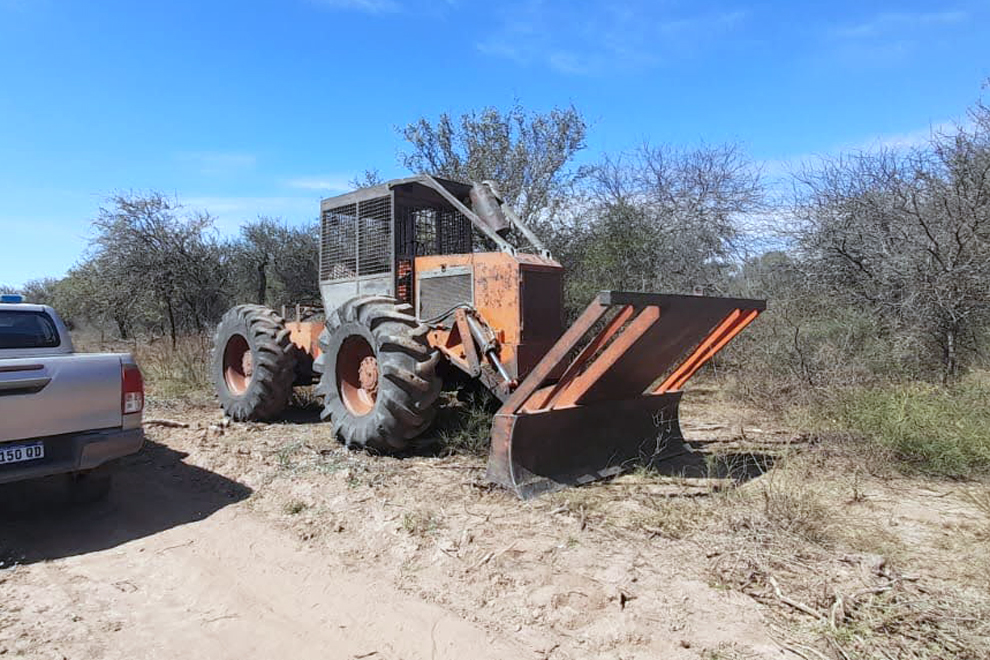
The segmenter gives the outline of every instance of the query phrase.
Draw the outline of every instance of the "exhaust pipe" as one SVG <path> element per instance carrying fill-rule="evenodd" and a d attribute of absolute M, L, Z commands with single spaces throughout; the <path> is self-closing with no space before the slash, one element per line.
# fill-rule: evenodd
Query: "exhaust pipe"
<path fill-rule="evenodd" d="M 474 213 L 490 228 L 500 236 L 505 237 L 511 228 L 511 224 L 505 217 L 498 199 L 487 182 L 478 183 L 474 181 L 470 193 L 470 199 Z"/>

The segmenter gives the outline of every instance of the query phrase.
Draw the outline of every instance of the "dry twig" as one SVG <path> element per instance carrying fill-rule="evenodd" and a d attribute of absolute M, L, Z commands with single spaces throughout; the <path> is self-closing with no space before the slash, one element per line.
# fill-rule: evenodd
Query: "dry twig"
<path fill-rule="evenodd" d="M 146 419 L 142 421 L 145 426 L 159 426 L 169 428 L 189 428 L 190 424 L 175 420 L 160 418 L 154 419 Z"/>
<path fill-rule="evenodd" d="M 783 594 L 777 581 L 773 576 L 768 576 L 768 581 L 773 589 L 776 596 L 781 602 L 795 609 L 818 619 L 826 619 L 825 615 L 811 607 L 799 601 L 789 598 Z"/>
<path fill-rule="evenodd" d="M 511 544 L 496 552 L 489 552 L 480 560 L 475 564 L 468 568 L 469 572 L 475 570 L 513 549 L 518 541 L 513 541 Z"/>

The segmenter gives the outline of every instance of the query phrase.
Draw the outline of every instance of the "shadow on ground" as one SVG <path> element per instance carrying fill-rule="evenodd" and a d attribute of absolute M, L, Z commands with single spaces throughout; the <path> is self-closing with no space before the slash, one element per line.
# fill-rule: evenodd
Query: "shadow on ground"
<path fill-rule="evenodd" d="M 740 450 L 730 451 L 717 451 L 718 441 L 697 441 L 689 440 L 684 442 L 681 450 L 650 466 L 651 469 L 660 475 L 690 479 L 731 479 L 739 484 L 761 476 L 772 468 L 778 456 L 770 453 Z M 712 451 L 712 446 L 716 446 L 716 451 Z"/>
<path fill-rule="evenodd" d="M 0 561 L 4 566 L 14 563 L 25 564 L 103 550 L 174 527 L 204 519 L 226 506 L 246 499 L 253 491 L 246 486 L 210 471 L 183 462 L 186 454 L 148 440 L 140 453 L 122 460 L 115 469 L 113 488 L 105 501 L 88 504 L 72 503 L 64 476 L 0 485 Z"/>
<path fill-rule="evenodd" d="M 310 404 L 305 406 L 299 406 L 293 405 L 286 408 L 279 416 L 276 421 L 288 424 L 294 424 L 303 425 L 325 423 L 321 416 L 322 408 L 318 406 Z"/>

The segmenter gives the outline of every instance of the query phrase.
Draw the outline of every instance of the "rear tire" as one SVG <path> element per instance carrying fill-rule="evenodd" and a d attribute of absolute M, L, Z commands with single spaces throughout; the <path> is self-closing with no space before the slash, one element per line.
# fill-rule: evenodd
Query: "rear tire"
<path fill-rule="evenodd" d="M 259 305 L 240 305 L 232 308 L 224 315 L 216 330 L 211 363 L 213 379 L 222 408 L 229 417 L 236 421 L 265 421 L 277 417 L 287 406 L 296 377 L 294 348 L 282 317 L 269 308 Z"/>
<path fill-rule="evenodd" d="M 435 370 L 440 356 L 427 342 L 428 328 L 417 321 L 410 306 L 385 297 L 357 297 L 345 303 L 327 317 L 326 326 L 319 339 L 321 352 L 313 368 L 321 375 L 316 391 L 324 401 L 323 419 L 331 418 L 338 440 L 345 444 L 390 453 L 406 449 L 412 439 L 424 432 L 431 424 L 435 415 L 435 405 L 442 383 Z"/>

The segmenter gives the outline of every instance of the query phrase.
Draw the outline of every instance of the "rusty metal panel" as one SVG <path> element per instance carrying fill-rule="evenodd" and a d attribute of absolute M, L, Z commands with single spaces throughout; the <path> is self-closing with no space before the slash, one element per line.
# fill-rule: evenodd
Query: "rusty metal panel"
<path fill-rule="evenodd" d="M 521 497 L 529 497 L 545 491 L 611 476 L 638 464 L 652 464 L 687 451 L 678 425 L 679 390 L 647 392 L 668 373 L 664 384 L 679 386 L 765 308 L 765 301 L 654 294 L 601 292 L 506 400 L 494 418 L 488 471 L 489 479 L 516 492 Z"/>
<path fill-rule="evenodd" d="M 684 442 L 678 419 L 680 392 L 529 414 L 506 414 L 500 411 L 493 420 L 491 446 L 487 472 L 487 479 L 514 492 L 525 500 L 541 493 L 617 475 L 637 465 L 653 465 L 690 450 Z"/>
<path fill-rule="evenodd" d="M 738 309 L 764 310 L 766 302 L 741 299 L 653 294 L 630 294 L 610 293 L 604 300 L 608 304 L 656 305 L 659 310 L 659 319 L 612 364 L 600 376 L 577 402 L 582 403 L 611 400 L 641 394 L 682 359 L 718 327 L 721 321 Z"/>
<path fill-rule="evenodd" d="M 538 341 L 556 341 L 563 331 L 562 324 L 563 315 L 562 306 L 563 298 L 562 269 L 546 269 L 530 267 L 522 267 L 520 300 L 521 310 L 521 337 L 523 342 Z"/>
<path fill-rule="evenodd" d="M 314 358 L 320 354 L 318 338 L 325 325 L 323 321 L 306 321 L 304 322 L 286 322 L 285 326 L 289 333 L 289 339 L 296 346 Z"/>
<path fill-rule="evenodd" d="M 416 258 L 414 270 L 418 279 L 420 273 L 460 267 L 471 268 L 474 274 L 473 283 L 474 307 L 498 335 L 500 344 L 499 359 L 513 378 L 525 377 L 535 364 L 541 359 L 552 343 L 550 339 L 528 342 L 521 333 L 523 322 L 521 300 L 521 271 L 538 270 L 558 273 L 562 271 L 561 266 L 551 259 L 534 255 L 493 252 L 452 255 L 422 256 Z"/>
<path fill-rule="evenodd" d="M 575 378 L 561 390 L 558 401 L 555 405 L 559 407 L 573 405 L 579 401 L 584 401 L 587 393 L 595 387 L 604 375 L 612 373 L 626 356 L 643 343 L 655 326 L 661 314 L 657 306 L 647 306 L 638 310 L 635 316 L 624 329 L 619 331 L 614 340 L 605 347 L 584 372 Z M 642 393 L 642 391 L 619 390 L 610 393 L 613 400 L 626 398 Z"/>

